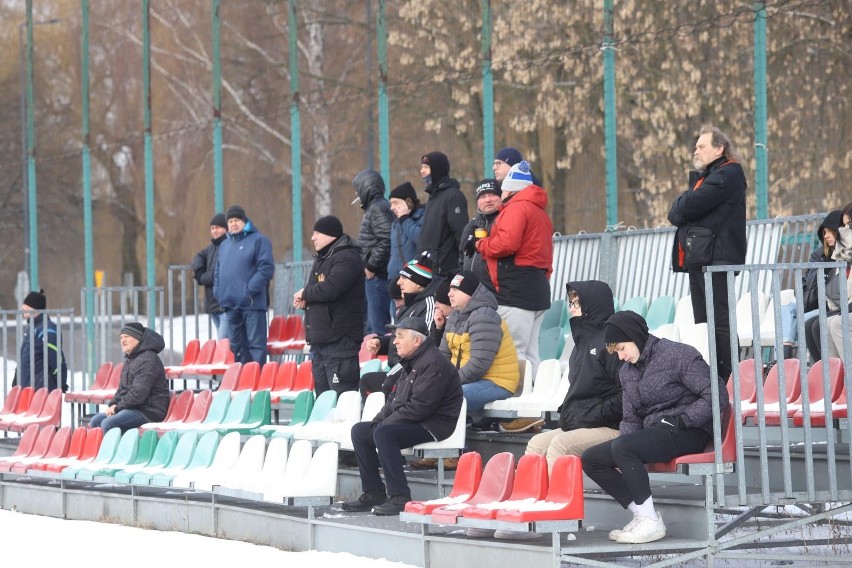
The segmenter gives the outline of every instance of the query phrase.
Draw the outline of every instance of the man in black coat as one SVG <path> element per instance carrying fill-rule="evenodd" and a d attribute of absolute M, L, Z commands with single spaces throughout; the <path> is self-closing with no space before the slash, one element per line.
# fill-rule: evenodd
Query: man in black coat
<path fill-rule="evenodd" d="M 219 339 L 228 338 L 227 318 L 225 311 L 220 305 L 213 292 L 215 271 L 217 265 L 219 246 L 227 237 L 227 220 L 224 213 L 218 213 L 210 220 L 210 228 L 211 242 L 208 246 L 197 253 L 193 259 L 191 266 L 196 282 L 206 288 L 204 297 L 205 311 L 210 315 Z"/>
<path fill-rule="evenodd" d="M 352 512 L 372 511 L 375 515 L 395 515 L 400 513 L 410 499 L 410 491 L 403 468 L 406 461 L 400 450 L 422 443 L 446 439 L 453 433 L 460 413 L 463 397 L 458 372 L 429 338 L 429 330 L 424 320 L 416 317 L 406 317 L 396 324 L 394 343 L 401 358 L 402 374 L 393 392 L 382 409 L 371 422 L 361 422 L 353 426 L 351 434 L 360 474 L 363 493 L 357 500 L 343 502 L 342 509 Z M 379 475 L 379 466 L 384 473 L 385 485 Z"/>
<path fill-rule="evenodd" d="M 361 255 L 361 247 L 344 233 L 340 220 L 333 216 L 325 216 L 316 221 L 311 239 L 316 251 L 315 259 L 306 286 L 294 294 L 294 307 L 305 310 L 305 325 L 306 341 L 310 345 L 315 389 L 317 395 L 331 389 L 339 393 L 358 389 L 359 373 L 358 354 L 363 336 L 363 324 L 366 310 L 364 265 Z"/>
<path fill-rule="evenodd" d="M 702 128 L 695 147 L 693 163 L 698 172 L 690 172 L 690 187 L 674 201 L 668 216 L 670 222 L 677 227 L 672 257 L 673 271 L 688 272 L 695 323 L 706 323 L 707 317 L 703 267 L 710 265 L 744 265 L 747 247 L 746 234 L 746 212 L 745 193 L 747 184 L 742 166 L 737 162 L 729 138 L 716 127 L 709 126 Z M 728 295 L 726 273 L 720 272 L 712 274 L 716 352 L 719 377 L 727 382 L 732 370 Z"/>
<path fill-rule="evenodd" d="M 459 249 L 459 261 L 463 270 L 473 271 L 485 287 L 491 292 L 496 294 L 496 290 L 489 274 L 486 261 L 476 249 L 475 244 L 477 239 L 488 235 L 500 210 L 502 202 L 502 194 L 497 179 L 486 179 L 481 181 L 476 190 L 477 215 L 465 227 Z"/>
<path fill-rule="evenodd" d="M 425 191 L 430 196 L 426 206 L 418 244 L 419 251 L 429 253 L 433 264 L 433 271 L 437 276 L 448 277 L 456 273 L 460 268 L 458 250 L 464 229 L 468 221 L 467 212 L 467 201 L 460 189 L 459 182 L 449 176 L 450 166 L 448 157 L 440 152 L 431 152 L 421 157 L 420 174 L 426 185 Z"/>

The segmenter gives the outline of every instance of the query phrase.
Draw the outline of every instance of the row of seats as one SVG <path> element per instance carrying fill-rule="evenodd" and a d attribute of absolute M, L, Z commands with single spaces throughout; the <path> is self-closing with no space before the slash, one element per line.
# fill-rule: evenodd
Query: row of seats
<path fill-rule="evenodd" d="M 276 316 L 271 319 L 267 336 L 267 350 L 270 355 L 281 355 L 287 351 L 295 350 L 302 351 L 306 345 L 304 324 L 301 316 L 297 314 L 288 316 Z"/>
<path fill-rule="evenodd" d="M 54 389 L 49 392 L 46 386 L 35 390 L 31 387 L 21 387 L 16 385 L 12 387 L 6 396 L 3 407 L 0 411 L 0 430 L 16 432 L 22 432 L 31 425 L 43 426 L 50 425 L 58 427 L 60 423 L 63 394 L 60 389 Z"/>
<path fill-rule="evenodd" d="M 247 390 L 233 391 L 220 389 L 214 393 L 208 390 L 202 391 L 194 395 L 191 391 L 184 391 L 176 396 L 164 421 L 156 423 L 147 423 L 139 428 L 144 431 L 153 431 L 159 435 L 172 430 L 183 431 L 216 431 L 222 434 L 233 432 L 246 433 L 255 428 L 270 424 L 271 418 L 270 392 L 266 390 L 256 392 Z"/>
<path fill-rule="evenodd" d="M 193 339 L 188 342 L 184 350 L 184 354 L 181 364 L 165 366 L 167 378 L 178 378 L 183 376 L 202 375 L 218 375 L 224 373 L 228 366 L 234 362 L 234 357 L 228 338 L 218 339 L 209 339 L 202 345 L 198 339 Z"/>
<path fill-rule="evenodd" d="M 540 362 L 537 372 L 533 378 L 530 363 L 525 360 L 522 364 L 524 376 L 521 393 L 517 396 L 488 403 L 484 407 L 485 415 L 495 415 L 503 417 L 539 417 L 548 412 L 556 411 L 564 399 L 570 385 L 568 378 L 569 370 L 567 365 L 563 372 L 561 362 L 556 359 L 548 359 Z"/>

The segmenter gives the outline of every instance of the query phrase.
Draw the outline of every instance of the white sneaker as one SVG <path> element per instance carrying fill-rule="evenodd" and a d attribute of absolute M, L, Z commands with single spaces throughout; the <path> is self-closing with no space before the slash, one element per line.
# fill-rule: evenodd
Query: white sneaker
<path fill-rule="evenodd" d="M 661 516 L 657 513 L 658 518 L 654 519 L 636 514 L 633 526 L 627 530 L 627 526 L 616 539 L 616 542 L 623 543 L 638 544 L 652 542 L 660 539 L 664 537 L 666 533 L 666 528 Z"/>
<path fill-rule="evenodd" d="M 623 532 L 631 530 L 637 521 L 638 514 L 634 513 L 631 521 L 622 529 L 615 529 L 609 532 L 608 536 L 609 540 L 616 541 Z"/>

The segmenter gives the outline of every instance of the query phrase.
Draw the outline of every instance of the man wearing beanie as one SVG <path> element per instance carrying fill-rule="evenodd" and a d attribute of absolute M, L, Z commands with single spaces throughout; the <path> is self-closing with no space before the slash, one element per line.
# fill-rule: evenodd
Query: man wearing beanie
<path fill-rule="evenodd" d="M 508 173 L 510 168 L 523 160 L 523 156 L 517 148 L 511 147 L 503 147 L 495 155 L 494 161 L 492 167 L 495 179 L 498 185 L 501 183 Z"/>
<path fill-rule="evenodd" d="M 228 336 L 236 362 L 247 363 L 256 360 L 261 366 L 266 362 L 267 350 L 267 314 L 269 303 L 269 283 L 274 273 L 274 263 L 271 241 L 259 231 L 252 221 L 248 219 L 242 207 L 235 205 L 228 208 L 226 215 L 229 235 L 220 245 L 214 278 L 214 296 L 226 313 Z"/>
<path fill-rule="evenodd" d="M 411 183 L 407 181 L 392 190 L 390 194 L 390 205 L 391 211 L 395 217 L 391 226 L 390 237 L 390 259 L 388 265 L 389 280 L 388 285 L 390 295 L 401 294 L 395 277 L 407 262 L 417 256 L 419 239 L 425 209 L 418 199 L 415 189 Z M 392 313 L 396 313 L 396 309 L 392 309 Z"/>
<path fill-rule="evenodd" d="M 160 422 L 165 418 L 170 404 L 170 391 L 163 364 L 158 355 L 165 348 L 165 341 L 161 335 L 137 322 L 130 322 L 123 326 L 119 335 L 120 346 L 125 358 L 117 391 L 105 410 L 93 416 L 89 425 L 93 428 L 99 427 L 106 431 L 116 427 L 123 432 L 150 422 Z"/>
<path fill-rule="evenodd" d="M 427 252 L 432 259 L 434 273 L 439 276 L 448 277 L 459 270 L 458 247 L 468 221 L 467 212 L 467 201 L 460 189 L 459 182 L 449 176 L 450 166 L 447 156 L 440 152 L 431 152 L 421 157 L 420 174 L 426 185 L 426 191 L 429 197 L 425 210 L 418 248 L 423 252 Z"/>
<path fill-rule="evenodd" d="M 359 377 L 358 353 L 364 335 L 363 330 L 366 307 L 365 284 L 365 269 L 360 245 L 345 234 L 340 220 L 332 215 L 319 218 L 314 225 L 311 240 L 316 251 L 315 259 L 305 286 L 294 294 L 293 307 L 305 310 L 305 322 L 306 340 L 310 347 L 315 390 L 318 395 L 332 389 L 338 393 L 358 389 Z"/>
<path fill-rule="evenodd" d="M 460 244 L 459 251 L 459 257 L 463 270 L 473 271 L 485 287 L 494 294 L 494 286 L 491 280 L 486 263 L 475 247 L 476 241 L 488 235 L 498 214 L 501 203 L 501 192 L 497 179 L 486 179 L 481 181 L 476 190 L 476 198 L 477 214 L 466 226 L 464 232 L 465 236 Z"/>
<path fill-rule="evenodd" d="M 22 315 L 26 322 L 21 332 L 22 336 L 20 355 L 13 383 L 23 387 L 32 387 L 37 390 L 45 386 L 50 390 L 61 388 L 65 393 L 68 389 L 67 380 L 68 370 L 62 350 L 62 340 L 56 325 L 46 314 L 42 313 L 46 308 L 46 297 L 43 290 L 30 292 L 25 298 L 20 308 Z"/>
<path fill-rule="evenodd" d="M 225 214 L 217 212 L 210 221 L 210 231 L 211 241 L 209 245 L 197 253 L 193 259 L 191 266 L 196 282 L 205 288 L 204 300 L 206 313 L 210 314 L 211 319 L 218 333 L 218 339 L 228 338 L 227 319 L 223 310 L 213 292 L 215 271 L 218 259 L 218 253 L 220 245 L 226 238 L 228 226 Z"/>
<path fill-rule="evenodd" d="M 546 211 L 547 195 L 542 188 L 534 184 L 528 162 L 522 161 L 512 166 L 502 185 L 503 205 L 488 236 L 476 240 L 474 246 L 486 261 L 499 305 L 498 312 L 508 325 L 520 357 L 530 362 L 535 374 L 539 363 L 538 346 L 539 330 L 544 313 L 550 306 L 550 289 L 549 278 L 552 271 L 553 253 L 553 225 Z"/>
<path fill-rule="evenodd" d="M 358 241 L 362 248 L 362 257 L 365 267 L 365 288 L 367 303 L 367 320 L 364 333 L 384 334 L 386 325 L 390 322 L 390 299 L 388 291 L 388 264 L 390 257 L 390 234 L 394 216 L 391 210 L 389 201 L 384 197 L 385 185 L 380 173 L 371 169 L 366 169 L 356 175 L 352 183 L 364 215 L 359 232 Z"/>
<path fill-rule="evenodd" d="M 645 320 L 634 311 L 616 312 L 608 319 L 604 328 L 604 337 L 609 353 L 616 353 L 623 363 L 619 372 L 622 389 L 623 416 L 619 428 L 619 437 L 587 449 L 582 455 L 583 471 L 623 507 L 633 513 L 633 520 L 622 529 L 610 531 L 609 538 L 620 543 L 640 544 L 659 540 L 667 534 L 665 524 L 654 507 L 646 464 L 669 461 L 683 455 L 703 452 L 708 442 L 712 440 L 714 419 L 725 425 L 730 406 L 725 381 L 718 379 L 718 400 L 721 416 L 713 417 L 710 367 L 694 347 L 650 335 Z"/>

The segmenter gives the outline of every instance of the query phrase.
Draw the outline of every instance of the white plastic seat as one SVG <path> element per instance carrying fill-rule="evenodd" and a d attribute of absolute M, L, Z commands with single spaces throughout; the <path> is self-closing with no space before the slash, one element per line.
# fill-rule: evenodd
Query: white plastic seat
<path fill-rule="evenodd" d="M 775 343 L 775 318 L 774 301 L 771 297 L 766 308 L 765 314 L 761 322 L 760 331 L 761 347 L 773 347 Z M 780 305 L 783 306 L 796 302 L 795 291 L 791 289 L 780 290 Z"/>
<path fill-rule="evenodd" d="M 540 362 L 532 388 L 532 392 L 500 401 L 494 401 L 490 408 L 496 410 L 507 410 L 522 411 L 527 415 L 539 415 L 541 410 L 535 413 L 535 409 L 551 405 L 553 400 L 556 396 L 562 374 L 559 359 L 548 359 Z"/>
<path fill-rule="evenodd" d="M 673 323 L 682 329 L 686 325 L 691 325 L 695 323 L 694 318 L 694 314 L 690 295 L 685 295 L 678 301 L 675 312 L 674 321 Z"/>
<path fill-rule="evenodd" d="M 305 440 L 297 440 L 290 447 L 285 471 L 283 475 L 275 480 L 264 489 L 263 496 L 263 500 L 268 501 L 280 502 L 286 495 L 287 489 L 300 483 L 304 478 L 310 464 L 311 458 L 311 445 L 309 441 Z"/>
<path fill-rule="evenodd" d="M 210 477 L 205 477 L 201 482 L 194 485 L 196 489 L 210 490 L 215 485 L 231 488 L 239 488 L 242 479 L 259 474 L 263 467 L 266 447 L 266 437 L 259 435 L 250 437 L 243 446 L 238 459 L 233 468 Z"/>
<path fill-rule="evenodd" d="M 223 437 L 220 441 L 214 457 L 209 467 L 205 468 L 197 468 L 186 470 L 176 476 L 172 481 L 172 487 L 189 489 L 194 488 L 194 483 L 198 480 L 203 481 L 204 477 L 215 475 L 219 472 L 228 470 L 233 468 L 240 455 L 240 434 L 237 432 L 232 432 Z"/>
<path fill-rule="evenodd" d="M 295 431 L 293 435 L 293 439 L 303 439 L 317 441 L 336 441 L 342 431 L 347 432 L 361 419 L 361 394 L 357 391 L 348 391 L 340 394 L 336 405 L 323 420 L 308 423 L 303 427 Z"/>
<path fill-rule="evenodd" d="M 467 404 L 463 398 L 459 416 L 454 432 L 447 438 L 443 440 L 423 443 L 413 446 L 414 451 L 433 452 L 437 450 L 462 450 L 465 445 Z"/>
<path fill-rule="evenodd" d="M 362 422 L 370 422 L 381 410 L 385 404 L 385 396 L 383 392 L 378 391 L 370 394 L 365 401 L 360 420 Z M 353 450 L 354 448 L 351 438 L 351 427 L 347 430 L 343 431 L 339 431 L 337 437 L 329 440 L 337 442 L 341 449 L 349 450 Z"/>
<path fill-rule="evenodd" d="M 318 447 L 311 458 L 303 479 L 298 483 L 291 486 L 282 488 L 282 497 L 326 497 L 333 498 L 337 492 L 338 462 L 338 447 L 336 443 L 330 442 L 322 444 Z"/>
<path fill-rule="evenodd" d="M 681 342 L 681 337 L 679 328 L 677 324 L 671 323 L 673 324 L 664 324 L 655 329 L 650 331 L 651 334 L 659 338 L 662 338 L 677 342 Z"/>
<path fill-rule="evenodd" d="M 238 484 L 237 488 L 249 492 L 258 493 L 262 494 L 275 480 L 280 478 L 285 474 L 288 458 L 288 452 L 289 442 L 288 438 L 279 437 L 270 439 L 269 443 L 266 449 L 266 454 L 261 472 L 245 476 L 238 480 Z"/>
<path fill-rule="evenodd" d="M 740 347 L 750 347 L 754 338 L 752 316 L 753 318 L 752 301 L 751 293 L 746 293 L 737 301 L 736 308 L 737 333 Z M 758 325 L 759 327 L 763 321 L 766 313 L 767 303 L 765 294 L 759 292 L 755 301 L 756 302 Z M 757 331 L 760 333 L 760 326 Z"/>
<path fill-rule="evenodd" d="M 696 348 L 707 363 L 710 364 L 708 327 L 707 323 L 700 323 L 683 326 L 679 326 L 681 338 L 681 342 L 692 346 Z M 717 349 L 725 348 L 722 346 L 717 346 Z"/>

